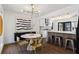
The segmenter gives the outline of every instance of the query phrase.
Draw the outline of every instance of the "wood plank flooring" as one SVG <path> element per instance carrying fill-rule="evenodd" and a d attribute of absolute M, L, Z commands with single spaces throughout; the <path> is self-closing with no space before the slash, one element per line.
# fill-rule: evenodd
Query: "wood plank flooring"
<path fill-rule="evenodd" d="M 43 45 L 41 49 L 42 50 L 37 51 L 36 55 L 37 54 L 73 54 L 72 50 L 65 49 L 55 45 L 46 43 L 46 44 Z M 18 43 L 12 43 L 14 44 L 9 44 L 4 46 L 3 49 L 2 54 L 29 54 L 27 50 L 27 45 L 20 46 Z"/>

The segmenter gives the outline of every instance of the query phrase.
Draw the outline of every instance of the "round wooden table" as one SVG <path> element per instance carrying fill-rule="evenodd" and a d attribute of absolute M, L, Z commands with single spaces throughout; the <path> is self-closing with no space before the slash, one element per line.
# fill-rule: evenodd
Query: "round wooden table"
<path fill-rule="evenodd" d="M 25 34 L 20 36 L 23 38 L 30 39 L 36 38 L 40 38 L 42 36 L 39 34 Z"/>

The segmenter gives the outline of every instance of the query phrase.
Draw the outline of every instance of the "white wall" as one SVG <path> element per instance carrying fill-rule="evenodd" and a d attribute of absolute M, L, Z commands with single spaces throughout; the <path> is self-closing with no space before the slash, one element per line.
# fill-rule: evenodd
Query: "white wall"
<path fill-rule="evenodd" d="M 4 43 L 7 43 L 14 42 L 14 37 L 15 27 L 14 27 L 16 16 L 15 17 L 13 12 L 13 14 L 9 12 L 5 11 L 4 14 L 4 31 L 5 35 L 4 33 L 4 39 L 5 39 Z"/>
<path fill-rule="evenodd" d="M 1 36 L 0 37 L 0 54 L 1 52 L 4 44 L 3 40 L 4 42 L 4 23 L 3 24 L 3 31 Z M 3 9 L 1 4 L 0 7 L 0 15 L 1 15 L 3 20 L 2 21 L 4 22 L 3 15 Z"/>
<path fill-rule="evenodd" d="M 15 28 L 15 22 L 17 18 L 26 19 L 28 20 L 29 19 L 28 15 L 20 13 L 9 11 L 4 11 L 5 14 L 4 15 L 5 25 L 4 23 L 5 27 L 5 31 L 4 29 L 5 36 L 4 34 L 5 44 L 8 43 L 13 43 L 14 42 L 14 38 Z M 32 19 L 32 24 L 33 28 L 32 31 L 37 31 L 38 34 L 38 28 L 39 30 L 38 25 L 38 19 L 34 19 L 36 18 Z"/>
<path fill-rule="evenodd" d="M 34 18 L 33 21 L 33 31 L 37 31 L 35 32 L 37 33 L 41 32 L 39 31 L 39 27 L 40 19 L 38 18 Z"/>

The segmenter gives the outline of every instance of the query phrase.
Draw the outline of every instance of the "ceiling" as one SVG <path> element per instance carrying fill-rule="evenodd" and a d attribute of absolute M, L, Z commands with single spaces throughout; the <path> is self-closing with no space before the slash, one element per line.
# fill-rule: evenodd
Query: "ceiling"
<path fill-rule="evenodd" d="M 39 10 L 39 14 L 42 15 L 46 14 L 50 12 L 53 12 L 57 10 L 65 7 L 70 6 L 70 4 L 37 4 L 38 10 Z M 4 4 L 2 5 L 5 11 L 6 10 L 16 12 L 20 12 L 27 7 L 31 5 L 27 4 Z"/>

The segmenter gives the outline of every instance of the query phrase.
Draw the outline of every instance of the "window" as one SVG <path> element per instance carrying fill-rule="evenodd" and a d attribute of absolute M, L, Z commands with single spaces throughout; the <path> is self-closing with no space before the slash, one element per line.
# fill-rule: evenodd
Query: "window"
<path fill-rule="evenodd" d="M 71 31 L 71 22 L 65 22 L 64 25 L 64 31 Z"/>
<path fill-rule="evenodd" d="M 58 31 L 63 31 L 63 23 L 59 22 L 61 23 L 58 23 Z"/>
<path fill-rule="evenodd" d="M 71 31 L 71 22 L 59 22 L 58 25 L 58 31 Z"/>

